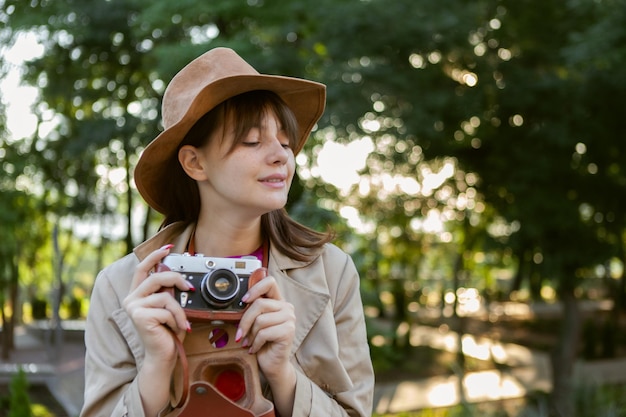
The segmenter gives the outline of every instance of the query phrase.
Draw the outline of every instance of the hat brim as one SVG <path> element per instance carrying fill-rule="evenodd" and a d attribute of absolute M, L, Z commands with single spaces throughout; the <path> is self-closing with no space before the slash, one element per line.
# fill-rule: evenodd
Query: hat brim
<path fill-rule="evenodd" d="M 150 206 L 161 213 L 165 211 L 163 202 L 169 197 L 162 194 L 160 185 L 169 178 L 166 169 L 171 158 L 177 158 L 177 150 L 184 137 L 198 120 L 208 112 L 227 99 L 246 92 L 258 90 L 272 91 L 281 97 L 293 112 L 298 122 L 299 134 L 293 151 L 295 155 L 301 151 L 311 131 L 323 113 L 325 107 L 326 89 L 324 85 L 316 82 L 290 77 L 258 74 L 260 75 L 239 75 L 223 78 L 208 85 L 198 93 L 182 118 L 176 123 L 162 132 L 145 148 L 135 168 L 134 179 L 139 192 Z"/>

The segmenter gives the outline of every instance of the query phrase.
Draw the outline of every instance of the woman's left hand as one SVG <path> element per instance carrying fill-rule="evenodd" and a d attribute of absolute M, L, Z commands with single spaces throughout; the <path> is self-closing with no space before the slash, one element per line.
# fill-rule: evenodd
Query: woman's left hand
<path fill-rule="evenodd" d="M 249 347 L 249 353 L 256 353 L 259 366 L 270 384 L 293 376 L 293 368 L 290 362 L 291 351 L 295 334 L 295 327 L 296 319 L 293 305 L 282 299 L 276 280 L 272 276 L 267 276 L 251 287 L 243 300 L 249 305 L 240 322 L 235 341 L 242 341 L 242 347 Z"/>

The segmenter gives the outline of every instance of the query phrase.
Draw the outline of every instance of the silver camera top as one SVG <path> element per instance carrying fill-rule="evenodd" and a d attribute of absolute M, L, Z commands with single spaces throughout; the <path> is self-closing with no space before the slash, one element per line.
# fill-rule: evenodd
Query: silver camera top
<path fill-rule="evenodd" d="M 193 272 L 197 273 L 208 272 L 219 269 L 226 269 L 231 271 L 238 275 L 249 275 L 257 269 L 262 267 L 262 262 L 255 257 L 229 258 L 207 257 L 201 254 L 191 255 L 189 253 L 179 254 L 173 253 L 165 257 L 162 262 L 165 265 L 172 271 L 192 273 Z"/>

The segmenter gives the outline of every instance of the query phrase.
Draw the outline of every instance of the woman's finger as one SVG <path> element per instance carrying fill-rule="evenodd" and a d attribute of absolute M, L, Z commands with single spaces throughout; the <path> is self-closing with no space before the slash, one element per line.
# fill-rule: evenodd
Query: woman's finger
<path fill-rule="evenodd" d="M 249 304 L 260 298 L 268 298 L 278 300 L 282 300 L 281 294 L 276 281 L 274 277 L 270 276 L 266 276 L 250 288 L 241 300 Z"/>
<path fill-rule="evenodd" d="M 149 322 L 149 321 L 170 327 L 176 333 L 183 332 L 189 330 L 189 324 L 183 309 L 169 293 L 154 293 L 149 296 L 137 299 L 128 303 L 127 307 L 131 312 L 132 318 L 134 322 Z"/>
<path fill-rule="evenodd" d="M 158 263 L 160 263 L 163 258 L 168 255 L 170 251 L 174 244 L 167 244 L 156 250 L 152 252 L 137 265 L 133 279 L 132 283 L 131 288 L 135 288 L 145 280 L 155 268 Z"/>
<path fill-rule="evenodd" d="M 191 283 L 184 279 L 181 273 L 170 271 L 166 271 L 152 274 L 141 282 L 134 290 L 134 293 L 139 297 L 144 297 L 156 292 L 160 292 L 165 288 L 169 288 L 176 287 L 182 291 L 195 291 L 195 289 Z"/>
<path fill-rule="evenodd" d="M 291 304 L 285 303 L 285 306 L 279 311 L 261 314 L 255 321 L 247 340 L 250 345 L 249 349 L 250 353 L 257 353 L 265 346 L 270 346 L 274 349 L 278 349 L 276 352 L 282 351 L 284 354 L 289 352 L 295 333 L 295 315 Z"/>
<path fill-rule="evenodd" d="M 286 302 L 269 299 L 259 299 L 249 307 L 244 314 L 240 322 L 236 335 L 236 342 L 246 338 L 249 342 L 257 339 L 258 335 L 262 330 L 276 326 L 283 326 L 283 332 L 290 332 L 292 328 L 295 330 L 295 310 L 292 304 Z M 264 339 L 261 343 L 265 343 L 268 339 Z"/>

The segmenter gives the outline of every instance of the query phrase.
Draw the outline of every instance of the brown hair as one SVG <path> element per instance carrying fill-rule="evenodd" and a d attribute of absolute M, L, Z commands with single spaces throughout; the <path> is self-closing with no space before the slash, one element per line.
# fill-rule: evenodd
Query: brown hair
<path fill-rule="evenodd" d="M 185 136 L 178 149 L 186 145 L 202 147 L 217 129 L 225 129 L 225 121 L 231 118 L 236 121 L 235 126 L 234 139 L 229 152 L 233 150 L 246 136 L 250 129 L 259 125 L 267 111 L 271 111 L 276 115 L 289 138 L 292 147 L 296 141 L 298 130 L 297 120 L 291 110 L 277 94 L 263 90 L 257 90 L 235 96 L 221 103 L 198 120 Z M 264 214 L 261 219 L 262 234 L 281 252 L 293 259 L 300 261 L 309 260 L 314 251 L 332 239 L 332 234 L 318 232 L 303 225 L 290 218 L 284 208 Z M 197 183 L 185 173 L 176 157 L 170 160 L 168 166 L 171 181 L 163 185 L 163 192 L 171 196 L 164 207 L 165 217 L 161 227 L 180 221 L 187 223 L 197 222 L 200 208 L 200 198 Z"/>

